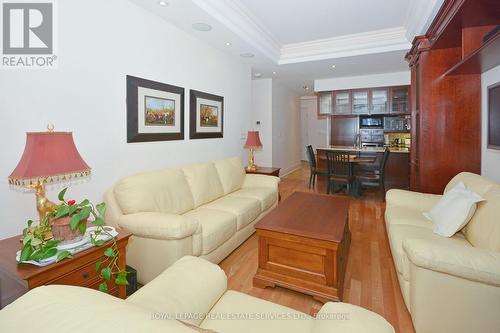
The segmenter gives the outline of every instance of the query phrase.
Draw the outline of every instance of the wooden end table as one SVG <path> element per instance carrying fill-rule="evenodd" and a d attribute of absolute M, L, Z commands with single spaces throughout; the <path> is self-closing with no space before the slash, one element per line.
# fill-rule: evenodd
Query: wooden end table
<path fill-rule="evenodd" d="M 272 167 L 263 167 L 257 166 L 257 170 L 253 171 L 250 171 L 245 169 L 247 174 L 259 174 L 273 176 L 279 177 L 280 168 Z"/>
<path fill-rule="evenodd" d="M 259 241 L 258 269 L 253 280 L 254 287 L 272 287 L 276 285 L 311 295 L 316 299 L 323 302 L 332 301 L 341 301 L 343 294 L 343 284 L 349 246 L 351 237 L 348 222 L 349 198 L 340 196 L 324 195 L 302 192 L 295 192 L 255 225 L 256 231 Z"/>
<path fill-rule="evenodd" d="M 57 263 L 42 267 L 38 267 L 30 264 L 18 264 L 15 258 L 17 252 L 21 247 L 20 236 L 15 236 L 0 241 L 0 308 L 1 308 L 12 302 L 29 290 L 39 286 L 56 284 L 63 285 L 69 285 L 86 287 L 96 289 L 102 281 L 98 275 L 94 264 L 99 260 L 104 260 L 104 250 L 111 245 L 111 240 L 99 247 L 92 247 L 76 254 L 72 258 L 63 260 Z M 119 253 L 118 266 L 124 270 L 126 263 L 126 247 L 131 234 L 123 230 L 117 229 L 118 233 L 116 240 Z M 116 286 L 113 281 L 108 282 L 109 294 L 125 299 L 126 297 L 126 286 Z"/>

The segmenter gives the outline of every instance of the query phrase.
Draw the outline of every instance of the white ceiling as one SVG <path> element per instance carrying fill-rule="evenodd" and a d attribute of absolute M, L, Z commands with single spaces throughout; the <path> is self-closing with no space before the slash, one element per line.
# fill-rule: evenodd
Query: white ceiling
<path fill-rule="evenodd" d="M 408 69 L 404 56 L 415 36 L 424 32 L 444 0 L 310 0 L 306 1 L 290 0 L 166 0 L 168 6 L 160 6 L 158 0 L 130 0 L 139 6 L 152 12 L 202 40 L 237 57 L 242 53 L 253 53 L 255 57 L 247 59 L 239 58 L 251 66 L 253 74 L 259 73 L 261 78 L 270 77 L 282 82 L 291 88 L 301 92 L 304 85 L 312 87 L 315 79 L 402 71 Z M 202 22 L 210 24 L 213 29 L 208 32 L 200 32 L 192 29 L 192 23 Z M 231 46 L 226 46 L 225 42 L 230 42 Z M 333 70 L 331 64 L 337 66 Z"/>

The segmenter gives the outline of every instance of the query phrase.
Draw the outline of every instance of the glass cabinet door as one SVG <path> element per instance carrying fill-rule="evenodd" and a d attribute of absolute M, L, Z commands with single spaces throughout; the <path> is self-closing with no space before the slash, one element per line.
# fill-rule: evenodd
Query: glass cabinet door
<path fill-rule="evenodd" d="M 353 91 L 353 106 L 352 110 L 354 114 L 367 114 L 369 113 L 368 94 L 368 90 L 355 90 L 357 91 Z"/>
<path fill-rule="evenodd" d="M 325 115 L 332 114 L 333 109 L 332 100 L 332 92 L 323 92 L 325 93 L 320 93 L 318 99 L 318 113 L 321 115 Z"/>
<path fill-rule="evenodd" d="M 398 87 L 396 88 L 392 88 L 391 97 L 391 113 L 409 113 L 409 88 L 407 87 Z"/>
<path fill-rule="evenodd" d="M 334 114 L 351 114 L 351 95 L 349 91 L 338 91 L 334 92 Z"/>
<path fill-rule="evenodd" d="M 388 113 L 388 106 L 389 96 L 388 89 L 384 88 L 385 89 L 372 89 L 371 92 L 371 113 L 374 114 L 383 114 Z"/>

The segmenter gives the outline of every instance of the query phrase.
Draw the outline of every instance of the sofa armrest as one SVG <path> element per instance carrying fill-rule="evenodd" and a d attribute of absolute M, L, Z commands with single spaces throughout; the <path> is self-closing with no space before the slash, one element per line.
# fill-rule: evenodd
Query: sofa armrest
<path fill-rule="evenodd" d="M 136 236 L 147 238 L 170 240 L 173 239 L 182 239 L 195 234 L 199 227 L 199 221 L 192 219 L 188 219 L 180 215 L 152 212 L 139 213 L 122 215 L 118 221 L 118 225 Z"/>
<path fill-rule="evenodd" d="M 351 304 L 336 302 L 325 303 L 316 316 L 313 328 L 312 333 L 348 332 L 365 333 L 395 333 L 394 329 L 391 324 L 386 321 L 383 317 L 373 312 Z"/>
<path fill-rule="evenodd" d="M 442 195 L 422 193 L 404 190 L 394 189 L 390 189 L 386 194 L 386 200 L 387 206 L 401 206 L 418 210 L 423 212 L 431 210 L 434 205 L 438 202 Z"/>
<path fill-rule="evenodd" d="M 185 256 L 179 260 L 150 282 L 126 299 L 126 301 L 141 307 L 166 316 L 170 319 L 181 319 L 199 325 L 212 308 L 222 296 L 225 292 L 227 288 L 227 279 L 225 273 L 219 266 L 201 258 L 189 256 Z"/>
<path fill-rule="evenodd" d="M 265 175 L 255 174 L 246 174 L 245 177 L 242 187 L 242 188 L 255 187 L 265 187 L 272 188 L 278 190 L 278 185 L 280 182 L 280 178 L 278 177 Z"/>
<path fill-rule="evenodd" d="M 403 247 L 409 259 L 415 265 L 427 269 L 478 282 L 496 286 L 500 286 L 500 253 L 457 243 L 439 242 L 421 239 L 408 239 L 403 241 Z"/>

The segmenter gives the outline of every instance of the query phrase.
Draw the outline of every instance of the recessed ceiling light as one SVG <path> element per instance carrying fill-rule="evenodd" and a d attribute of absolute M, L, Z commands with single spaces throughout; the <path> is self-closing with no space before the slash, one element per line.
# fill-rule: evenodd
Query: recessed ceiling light
<path fill-rule="evenodd" d="M 263 75 L 260 73 L 254 73 L 254 77 L 260 77 Z"/>
<path fill-rule="evenodd" d="M 273 71 L 272 74 L 275 75 L 278 73 L 275 71 Z"/>
<path fill-rule="evenodd" d="M 254 54 L 252 53 L 242 53 L 241 52 L 240 57 L 246 58 L 250 58 L 254 57 Z"/>
<path fill-rule="evenodd" d="M 209 24 L 201 22 L 197 23 L 192 24 L 192 28 L 199 31 L 208 31 L 212 30 L 212 26 L 209 25 Z"/>
<path fill-rule="evenodd" d="M 336 65 L 331 65 L 331 68 L 334 69 L 336 68 Z"/>
<path fill-rule="evenodd" d="M 166 6 L 169 4 L 165 1 L 159 1 L 158 4 L 162 6 Z"/>
<path fill-rule="evenodd" d="M 228 46 L 232 45 L 232 43 L 230 42 L 226 42 L 225 45 Z"/>

